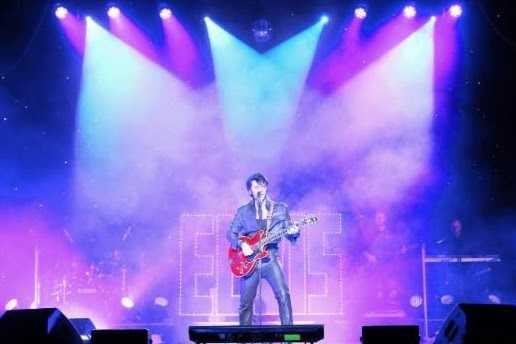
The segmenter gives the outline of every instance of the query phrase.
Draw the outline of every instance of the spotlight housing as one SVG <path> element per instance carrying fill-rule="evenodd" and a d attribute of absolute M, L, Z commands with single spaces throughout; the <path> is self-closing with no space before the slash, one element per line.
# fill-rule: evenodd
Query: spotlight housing
<path fill-rule="evenodd" d="M 365 19 L 367 16 L 367 11 L 365 7 L 361 6 L 355 9 L 354 14 L 357 19 Z"/>
<path fill-rule="evenodd" d="M 66 18 L 68 14 L 68 12 L 67 8 L 61 5 L 57 6 L 54 12 L 55 16 L 59 19 L 61 19 L 61 20 Z"/>
<path fill-rule="evenodd" d="M 413 18 L 416 16 L 417 12 L 415 6 L 412 5 L 408 5 L 404 7 L 403 11 L 403 15 L 407 18 Z"/>
<path fill-rule="evenodd" d="M 120 9 L 116 6 L 109 6 L 108 11 L 107 9 L 107 14 L 110 18 L 115 19 L 119 17 L 120 15 Z"/>
<path fill-rule="evenodd" d="M 493 294 L 489 294 L 488 297 L 489 301 L 494 304 L 501 304 L 502 302 L 502 300 L 500 296 L 492 293 Z"/>
<path fill-rule="evenodd" d="M 123 296 L 120 301 L 121 305 L 125 308 L 128 309 L 132 309 L 135 305 L 135 303 L 131 297 L 127 296 Z"/>
<path fill-rule="evenodd" d="M 462 6 L 458 4 L 455 4 L 450 6 L 448 11 L 451 17 L 457 18 L 461 16 L 463 11 Z"/>
<path fill-rule="evenodd" d="M 18 306 L 18 300 L 15 298 L 10 298 L 6 303 L 4 307 L 6 311 L 12 310 L 17 308 Z"/>
<path fill-rule="evenodd" d="M 441 304 L 445 305 L 449 305 L 454 303 L 455 301 L 455 297 L 453 295 L 449 294 L 445 294 L 440 297 L 440 300 Z"/>
<path fill-rule="evenodd" d="M 423 302 L 423 298 L 419 295 L 414 295 L 410 297 L 409 302 L 410 306 L 414 308 L 417 308 L 421 306 Z"/>
<path fill-rule="evenodd" d="M 154 304 L 161 307 L 165 307 L 168 306 L 169 302 L 167 298 L 162 296 L 156 296 L 154 300 Z"/>
<path fill-rule="evenodd" d="M 172 14 L 171 8 L 165 7 L 160 10 L 159 14 L 161 18 L 161 19 L 166 20 L 171 18 Z"/>

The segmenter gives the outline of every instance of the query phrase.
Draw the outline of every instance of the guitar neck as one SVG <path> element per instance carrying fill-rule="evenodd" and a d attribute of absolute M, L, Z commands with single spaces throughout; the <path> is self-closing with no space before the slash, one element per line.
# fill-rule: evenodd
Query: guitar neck
<path fill-rule="evenodd" d="M 281 230 L 272 232 L 263 239 L 261 244 L 264 246 L 270 244 L 270 243 L 275 241 L 282 237 L 287 232 L 287 228 L 282 228 Z"/>
<path fill-rule="evenodd" d="M 263 239 L 261 243 L 263 247 L 264 246 L 267 245 L 279 239 L 287 233 L 288 227 L 284 227 L 279 230 L 272 231 Z M 296 226 L 301 227 L 305 225 L 306 225 L 306 223 L 302 221 L 300 222 L 294 222 L 293 225 Z"/>

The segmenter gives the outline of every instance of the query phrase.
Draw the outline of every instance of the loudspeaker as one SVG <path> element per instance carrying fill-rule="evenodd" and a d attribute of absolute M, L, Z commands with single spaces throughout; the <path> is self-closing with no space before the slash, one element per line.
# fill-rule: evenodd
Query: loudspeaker
<path fill-rule="evenodd" d="M 149 344 L 150 340 L 149 331 L 145 329 L 124 329 L 114 330 L 110 329 L 108 330 L 93 330 L 92 333 L 91 344 L 111 344 L 115 343 L 132 344 Z"/>
<path fill-rule="evenodd" d="M 80 336 L 83 341 L 89 341 L 91 338 L 91 332 L 96 329 L 96 328 L 93 322 L 88 318 L 71 318 L 69 320 Z"/>
<path fill-rule="evenodd" d="M 516 343 L 516 306 L 512 305 L 472 304 L 459 304 L 451 311 L 440 330 L 435 340 L 434 344 L 478 344 L 482 343 L 511 344 Z"/>
<path fill-rule="evenodd" d="M 54 344 L 82 344 L 82 341 L 78 333 L 66 317 L 57 308 L 49 308 L 45 309 L 24 309 L 7 311 L 0 319 L 0 343 L 21 343 L 25 344 L 29 343 Z"/>
<path fill-rule="evenodd" d="M 414 325 L 403 326 L 399 325 L 395 326 L 362 326 L 362 335 L 360 339 L 363 344 L 383 344 L 387 343 L 406 344 L 419 344 L 420 339 L 418 326 Z"/>

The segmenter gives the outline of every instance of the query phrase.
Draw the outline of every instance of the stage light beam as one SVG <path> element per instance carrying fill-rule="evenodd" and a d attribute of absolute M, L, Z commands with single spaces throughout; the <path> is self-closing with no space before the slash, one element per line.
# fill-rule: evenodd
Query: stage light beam
<path fill-rule="evenodd" d="M 326 15 L 322 15 L 320 19 L 320 22 L 323 24 L 327 24 L 329 21 L 329 17 Z"/>
<path fill-rule="evenodd" d="M 412 5 L 408 5 L 404 7 L 403 12 L 404 16 L 409 19 L 410 19 L 415 17 L 417 13 L 416 8 Z"/>
<path fill-rule="evenodd" d="M 223 108 L 223 120 L 226 139 L 242 167 L 258 164 L 273 164 L 279 157 L 284 144 L 288 138 L 288 130 L 292 122 L 306 78 L 324 23 L 324 15 L 311 26 L 263 54 L 256 51 L 212 21 L 206 22 L 214 63 L 217 86 Z M 243 148 L 247 145 L 258 145 L 266 135 L 270 143 L 266 152 L 261 152 L 250 158 Z M 256 128 L 260 128 L 259 134 Z"/>
<path fill-rule="evenodd" d="M 58 6 L 55 10 L 55 16 L 59 19 L 65 19 L 68 14 L 68 9 L 63 6 Z"/>
<path fill-rule="evenodd" d="M 461 6 L 459 4 L 455 4 L 451 6 L 450 5 L 449 12 L 450 16 L 457 18 L 461 16 L 463 11 Z"/>
<path fill-rule="evenodd" d="M 355 9 L 354 13 L 356 18 L 361 19 L 365 19 L 367 15 L 367 12 L 365 8 L 363 7 L 359 7 Z"/>

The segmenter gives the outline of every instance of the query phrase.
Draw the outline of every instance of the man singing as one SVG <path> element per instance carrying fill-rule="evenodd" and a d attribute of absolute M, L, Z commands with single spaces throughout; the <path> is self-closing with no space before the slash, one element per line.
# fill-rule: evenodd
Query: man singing
<path fill-rule="evenodd" d="M 251 247 L 246 243 L 239 240 L 239 236 L 255 234 L 258 230 L 266 228 L 287 228 L 287 240 L 294 241 L 299 237 L 299 228 L 292 224 L 286 204 L 273 202 L 267 195 L 268 181 L 262 174 L 257 173 L 250 176 L 245 183 L 252 200 L 239 208 L 227 233 L 227 237 L 234 249 L 240 247 L 244 255 L 249 256 L 254 253 Z M 261 278 L 266 279 L 272 289 L 278 303 L 281 325 L 289 325 L 293 324 L 291 303 L 289 291 L 284 275 L 278 260 L 278 245 L 281 238 L 267 246 L 270 256 L 259 261 L 256 267 L 251 273 L 240 279 L 240 296 L 239 319 L 240 325 L 252 325 L 253 305 L 259 283 Z"/>

